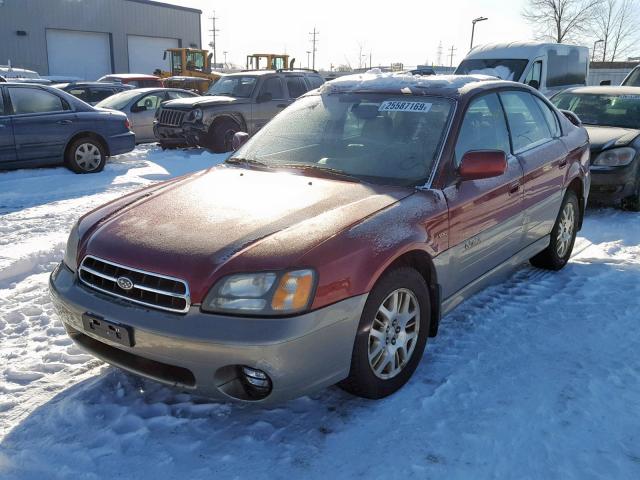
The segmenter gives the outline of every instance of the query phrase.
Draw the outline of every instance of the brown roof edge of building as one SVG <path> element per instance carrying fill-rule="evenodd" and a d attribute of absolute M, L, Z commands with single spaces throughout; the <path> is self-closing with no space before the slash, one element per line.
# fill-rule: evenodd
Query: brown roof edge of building
<path fill-rule="evenodd" d="M 620 69 L 627 68 L 631 69 L 640 64 L 639 61 L 602 62 L 599 62 L 590 62 L 590 69 Z"/>
<path fill-rule="evenodd" d="M 166 3 L 153 0 L 124 0 L 127 1 L 144 4 L 148 5 L 153 6 L 168 8 L 196 13 L 201 15 L 202 11 L 198 9 L 187 7 L 171 4 Z"/>

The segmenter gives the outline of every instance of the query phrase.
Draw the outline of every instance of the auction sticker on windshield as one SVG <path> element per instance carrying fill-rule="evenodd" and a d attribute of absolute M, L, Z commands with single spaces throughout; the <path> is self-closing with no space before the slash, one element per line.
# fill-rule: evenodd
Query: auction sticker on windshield
<path fill-rule="evenodd" d="M 385 101 L 380 104 L 378 111 L 383 112 L 427 112 L 431 109 L 432 105 L 431 103 L 418 102 L 396 101 Z"/>

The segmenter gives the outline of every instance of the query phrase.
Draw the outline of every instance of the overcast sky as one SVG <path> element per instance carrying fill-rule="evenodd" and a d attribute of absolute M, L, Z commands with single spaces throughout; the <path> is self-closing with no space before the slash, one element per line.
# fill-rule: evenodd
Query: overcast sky
<path fill-rule="evenodd" d="M 297 58 L 297 66 L 307 66 L 307 51 L 311 51 L 310 32 L 316 27 L 319 32 L 315 67 L 322 68 L 348 63 L 357 68 L 360 46 L 367 59 L 371 51 L 374 66 L 378 64 L 387 65 L 393 62 L 402 62 L 407 66 L 436 62 L 439 41 L 443 46 L 442 63 L 449 65 L 449 49 L 453 44 L 456 48 L 452 64 L 457 65 L 469 48 L 472 19 L 483 15 L 490 20 L 476 24 L 475 43 L 532 39 L 531 29 L 521 18 L 520 13 L 527 0 L 447 0 L 443 1 L 415 0 L 396 1 L 330 0 L 317 1 L 285 0 L 252 1 L 164 0 L 170 3 L 197 8 L 203 11 L 203 47 L 210 42 L 210 19 L 214 7 L 218 18 L 218 63 L 223 61 L 223 51 L 227 51 L 227 61 L 244 65 L 246 55 L 250 53 L 287 53 Z"/>

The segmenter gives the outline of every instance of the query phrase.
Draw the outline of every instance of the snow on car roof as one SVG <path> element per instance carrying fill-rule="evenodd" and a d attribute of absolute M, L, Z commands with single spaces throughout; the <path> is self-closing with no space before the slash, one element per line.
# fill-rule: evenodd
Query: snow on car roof
<path fill-rule="evenodd" d="M 340 77 L 324 84 L 320 89 L 321 93 L 351 92 L 360 91 L 398 91 L 404 93 L 415 93 L 415 89 L 424 89 L 435 90 L 444 89 L 458 91 L 468 84 L 486 81 L 498 81 L 498 78 L 486 75 L 433 75 L 429 76 L 413 75 L 407 72 L 384 73 L 377 67 L 364 73 Z"/>

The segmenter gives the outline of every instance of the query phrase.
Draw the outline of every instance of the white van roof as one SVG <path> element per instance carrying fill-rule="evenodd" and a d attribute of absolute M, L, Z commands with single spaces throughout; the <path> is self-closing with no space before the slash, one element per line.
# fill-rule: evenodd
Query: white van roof
<path fill-rule="evenodd" d="M 499 58 L 510 59 L 526 59 L 542 55 L 547 51 L 551 49 L 583 49 L 588 51 L 587 47 L 564 44 L 539 42 L 533 41 L 516 41 L 518 42 L 498 43 L 493 43 L 482 45 L 475 47 L 466 55 L 465 59 L 495 59 Z"/>

